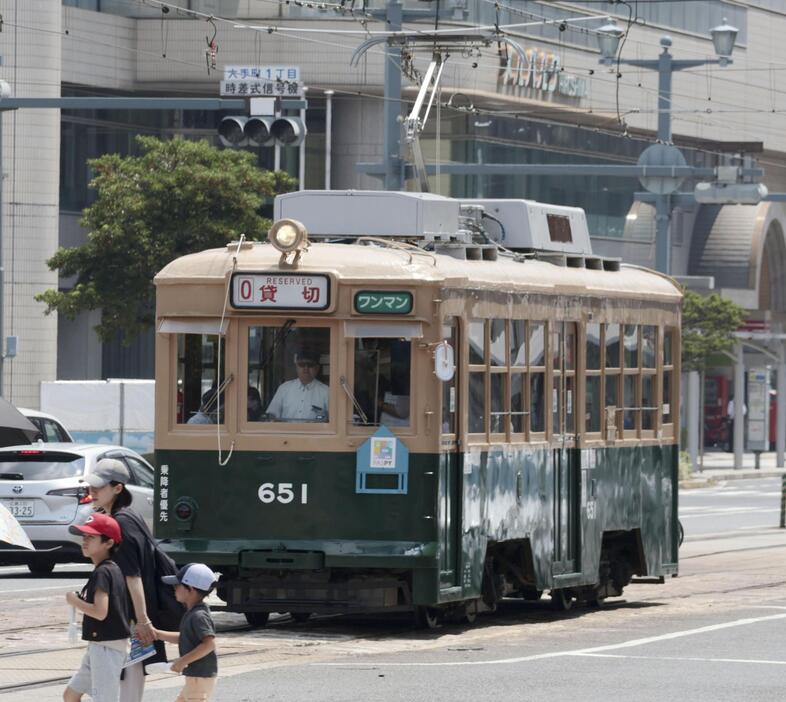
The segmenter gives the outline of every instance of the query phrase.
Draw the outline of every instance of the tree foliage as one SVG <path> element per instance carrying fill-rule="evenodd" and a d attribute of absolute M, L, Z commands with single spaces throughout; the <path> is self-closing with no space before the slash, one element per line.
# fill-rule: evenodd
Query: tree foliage
<path fill-rule="evenodd" d="M 744 320 L 744 310 L 733 302 L 723 298 L 717 293 L 705 296 L 686 290 L 683 305 L 682 328 L 682 361 L 684 370 L 704 370 L 711 356 L 721 352 L 730 350 L 734 344 L 733 334 Z"/>
<path fill-rule="evenodd" d="M 141 153 L 137 156 L 105 155 L 88 162 L 95 175 L 90 184 L 97 192 L 97 200 L 84 210 L 81 223 L 88 230 L 87 243 L 77 247 L 59 249 L 47 263 L 63 277 L 77 277 L 71 290 L 48 290 L 35 297 L 47 305 L 47 313 L 57 311 L 71 319 L 84 310 L 102 309 L 102 319 L 96 330 L 102 339 L 109 340 L 119 330 L 127 341 L 154 322 L 154 275 L 169 262 L 180 256 L 209 248 L 220 247 L 244 234 L 247 239 L 263 239 L 271 223 L 259 214 L 265 198 L 292 189 L 296 182 L 285 173 L 263 171 L 256 167 L 254 154 L 240 150 L 218 150 L 205 141 L 168 140 L 139 136 L 137 140 Z"/>

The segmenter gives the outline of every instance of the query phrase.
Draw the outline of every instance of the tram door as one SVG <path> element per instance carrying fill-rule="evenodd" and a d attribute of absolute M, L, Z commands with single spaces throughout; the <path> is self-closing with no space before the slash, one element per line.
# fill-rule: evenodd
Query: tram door
<path fill-rule="evenodd" d="M 552 429 L 555 440 L 553 451 L 553 516 L 554 530 L 553 574 L 572 573 L 578 570 L 577 554 L 578 546 L 578 484 L 579 470 L 576 446 L 576 369 L 577 347 L 576 324 L 571 322 L 552 322 L 551 327 L 551 351 L 553 359 L 552 402 Z"/>
<path fill-rule="evenodd" d="M 460 417 L 459 404 L 458 371 L 451 380 L 442 383 L 441 436 L 441 445 L 439 467 L 439 483 L 438 508 L 440 552 L 440 584 L 442 588 L 460 585 L 461 533 L 461 503 L 462 457 L 458 440 L 460 429 L 458 422 Z M 460 368 L 458 333 L 458 324 L 456 318 L 447 318 L 443 326 L 443 339 L 447 340 L 454 350 L 456 369 Z"/>

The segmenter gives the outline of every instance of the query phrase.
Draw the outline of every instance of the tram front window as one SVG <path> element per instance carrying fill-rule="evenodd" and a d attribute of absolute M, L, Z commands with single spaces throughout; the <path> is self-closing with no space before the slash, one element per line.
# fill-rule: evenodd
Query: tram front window
<path fill-rule="evenodd" d="M 379 338 L 356 338 L 354 353 L 354 394 L 357 404 L 353 412 L 353 424 L 360 425 L 410 426 L 410 393 L 411 341 L 403 339 Z"/>
<path fill-rule="evenodd" d="M 330 330 L 326 328 L 297 327 L 294 320 L 288 320 L 279 326 L 251 326 L 248 331 L 248 347 L 247 422 L 327 422 L 329 417 L 330 374 Z"/>
<path fill-rule="evenodd" d="M 187 333 L 177 335 L 177 394 L 176 399 L 177 413 L 176 420 L 178 424 L 209 424 L 224 423 L 224 384 L 225 346 L 223 338 L 216 335 Z M 221 357 L 221 370 L 217 373 L 219 357 Z"/>

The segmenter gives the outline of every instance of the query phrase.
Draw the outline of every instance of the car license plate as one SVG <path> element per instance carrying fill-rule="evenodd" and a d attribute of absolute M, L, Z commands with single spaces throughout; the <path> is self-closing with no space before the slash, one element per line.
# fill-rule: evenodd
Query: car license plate
<path fill-rule="evenodd" d="M 2 503 L 10 512 L 15 517 L 34 517 L 34 502 L 31 500 L 6 500 Z"/>

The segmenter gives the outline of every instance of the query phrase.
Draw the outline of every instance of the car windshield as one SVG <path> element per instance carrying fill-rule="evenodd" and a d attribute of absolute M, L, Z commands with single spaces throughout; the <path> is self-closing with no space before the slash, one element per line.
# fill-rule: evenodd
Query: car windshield
<path fill-rule="evenodd" d="M 0 454 L 0 480 L 49 480 L 83 476 L 84 473 L 85 458 L 72 454 L 45 452 L 32 452 L 28 454 L 15 452 L 11 454 Z"/>

